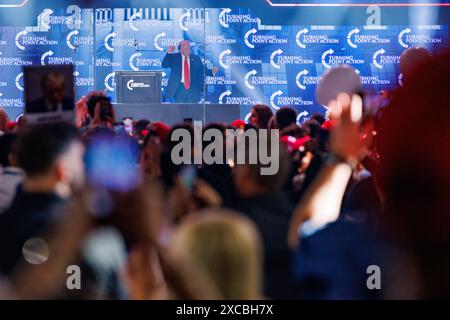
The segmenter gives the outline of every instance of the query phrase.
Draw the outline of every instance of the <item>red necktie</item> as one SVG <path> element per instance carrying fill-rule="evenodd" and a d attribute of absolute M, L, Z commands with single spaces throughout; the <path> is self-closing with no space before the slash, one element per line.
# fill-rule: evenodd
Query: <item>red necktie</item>
<path fill-rule="evenodd" d="M 188 61 L 188 57 L 185 57 L 184 62 L 184 86 L 186 90 L 189 90 L 190 86 L 190 73 Z"/>

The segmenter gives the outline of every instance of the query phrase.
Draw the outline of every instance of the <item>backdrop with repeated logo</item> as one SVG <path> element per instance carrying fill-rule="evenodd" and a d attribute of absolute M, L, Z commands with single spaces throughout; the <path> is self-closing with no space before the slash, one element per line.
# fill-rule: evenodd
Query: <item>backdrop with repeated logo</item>
<path fill-rule="evenodd" d="M 114 101 L 115 95 L 114 72 L 120 70 L 163 70 L 163 92 L 171 70 L 161 68 L 161 63 L 169 45 L 177 45 L 182 38 L 191 40 L 193 52 L 203 58 L 207 68 L 219 67 L 219 73 L 206 79 L 204 103 L 240 104 L 242 119 L 247 116 L 252 104 L 266 103 L 275 110 L 282 106 L 293 106 L 299 113 L 299 122 L 304 121 L 314 112 L 324 113 L 326 109 L 314 100 L 315 88 L 320 78 L 327 69 L 340 64 L 349 64 L 359 72 L 366 90 L 374 93 L 382 89 L 391 89 L 402 83 L 398 65 L 401 52 L 410 46 L 422 46 L 437 52 L 448 45 L 448 25 L 383 25 L 379 26 L 311 25 L 266 25 L 249 9 L 189 9 L 173 8 L 81 9 L 76 5 L 63 9 L 44 9 L 33 24 L 20 27 L 0 26 L 0 106 L 4 107 L 12 119 L 23 112 L 23 79 L 22 66 L 30 65 L 75 64 L 76 98 L 92 90 L 105 89 Z"/>

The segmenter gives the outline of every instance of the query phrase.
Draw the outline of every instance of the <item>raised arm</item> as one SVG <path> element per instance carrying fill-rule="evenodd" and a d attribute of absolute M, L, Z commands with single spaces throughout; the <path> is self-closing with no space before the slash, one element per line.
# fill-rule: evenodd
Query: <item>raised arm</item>
<path fill-rule="evenodd" d="M 162 62 L 161 66 L 164 68 L 172 68 L 173 60 L 173 52 L 175 51 L 175 47 L 176 46 L 172 45 L 168 47 L 168 50 Z"/>
<path fill-rule="evenodd" d="M 332 154 L 328 157 L 325 165 L 300 202 L 294 212 L 288 235 L 288 244 L 290 248 L 296 248 L 299 244 L 299 229 L 306 221 L 308 228 L 317 230 L 329 223 L 334 221 L 338 218 L 342 201 L 347 185 L 352 173 L 352 168 L 365 151 L 365 141 L 361 141 L 361 135 L 359 131 L 358 124 L 362 108 L 362 102 L 360 96 L 355 96 L 351 99 L 347 94 L 340 94 L 337 99 L 332 101 L 329 106 L 332 116 L 336 123 L 331 133 L 331 146 Z"/>

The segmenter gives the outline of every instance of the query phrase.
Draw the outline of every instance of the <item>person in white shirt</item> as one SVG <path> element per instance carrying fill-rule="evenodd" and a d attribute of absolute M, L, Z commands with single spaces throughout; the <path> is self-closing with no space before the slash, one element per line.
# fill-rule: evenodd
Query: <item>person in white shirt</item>
<path fill-rule="evenodd" d="M 215 65 L 211 70 L 205 67 L 200 57 L 191 53 L 191 44 L 189 40 L 182 40 L 178 46 L 178 53 L 175 52 L 176 47 L 172 45 L 168 47 L 167 53 L 162 62 L 162 68 L 171 68 L 168 85 L 165 93 L 166 99 L 173 100 L 178 103 L 198 103 L 201 97 L 201 93 L 204 85 L 204 80 L 206 76 L 215 76 L 219 69 Z"/>

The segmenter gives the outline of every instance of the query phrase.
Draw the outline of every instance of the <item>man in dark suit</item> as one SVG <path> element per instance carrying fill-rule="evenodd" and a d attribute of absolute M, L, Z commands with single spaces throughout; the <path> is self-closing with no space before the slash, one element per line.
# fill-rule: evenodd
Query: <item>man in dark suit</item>
<path fill-rule="evenodd" d="M 184 40 L 179 43 L 178 48 L 179 52 L 174 54 L 175 46 L 169 46 L 168 51 L 162 62 L 162 68 L 171 68 L 171 72 L 166 93 L 166 99 L 172 99 L 179 103 L 195 103 L 199 102 L 204 83 L 204 76 L 213 76 L 218 72 L 218 68 L 214 66 L 212 70 L 205 68 L 200 57 L 194 54 L 191 54 L 190 41 Z"/>
<path fill-rule="evenodd" d="M 42 97 L 26 104 L 26 112 L 29 113 L 51 112 L 60 111 L 58 110 L 66 111 L 70 111 L 74 109 L 74 103 L 73 99 L 64 97 L 66 90 L 66 81 L 64 75 L 61 73 L 54 72 L 50 72 L 45 74 L 41 81 L 41 87 Z"/>

